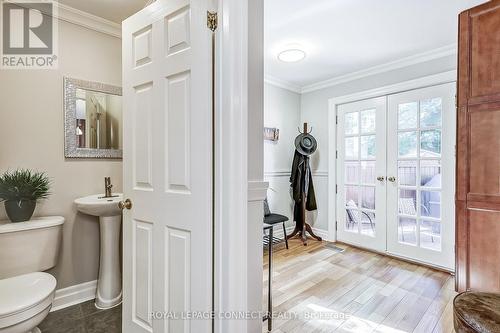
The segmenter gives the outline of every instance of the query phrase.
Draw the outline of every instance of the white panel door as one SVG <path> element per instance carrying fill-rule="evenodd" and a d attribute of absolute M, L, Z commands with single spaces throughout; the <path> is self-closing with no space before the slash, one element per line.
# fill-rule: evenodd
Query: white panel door
<path fill-rule="evenodd" d="M 123 271 L 124 279 L 123 332 L 128 333 L 153 332 L 189 332 L 202 333 L 211 331 L 211 319 L 179 319 L 191 312 L 208 312 L 212 310 L 212 190 L 211 42 L 211 32 L 207 27 L 208 0 L 157 0 L 156 2 L 125 21 L 123 25 L 124 167 L 124 196 L 133 202 L 132 208 L 123 212 Z M 152 316 L 153 311 L 170 315 L 158 320 Z"/>
<path fill-rule="evenodd" d="M 454 216 L 455 170 L 456 112 L 454 105 L 455 84 L 449 83 L 388 96 L 388 151 L 387 192 L 388 206 L 387 249 L 390 253 L 449 269 L 454 269 L 454 245 L 455 225 Z"/>
<path fill-rule="evenodd" d="M 338 146 L 337 167 L 337 240 L 378 251 L 385 251 L 386 241 L 386 186 L 385 182 L 386 170 L 386 96 L 342 105 L 338 106 L 337 148 Z"/>

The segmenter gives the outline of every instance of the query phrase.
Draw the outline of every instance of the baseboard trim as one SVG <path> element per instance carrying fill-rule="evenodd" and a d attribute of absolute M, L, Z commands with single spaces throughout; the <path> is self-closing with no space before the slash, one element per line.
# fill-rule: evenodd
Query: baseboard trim
<path fill-rule="evenodd" d="M 339 240 L 333 243 L 342 244 L 363 250 L 374 253 L 382 255 L 388 257 L 393 258 L 413 264 L 444 272 L 449 274 L 454 275 L 455 273 L 454 269 L 447 268 L 442 266 L 434 265 L 415 259 L 400 255 L 387 251 L 380 251 L 352 243 L 345 241 L 341 241 Z"/>
<path fill-rule="evenodd" d="M 320 229 L 312 227 L 313 231 L 317 236 L 321 237 L 323 241 L 329 241 L 329 239 L 328 230 Z"/>
<path fill-rule="evenodd" d="M 52 305 L 51 312 L 59 310 L 64 308 L 91 300 L 95 298 L 97 287 L 97 280 L 94 280 L 80 284 L 56 290 L 54 300 Z"/>

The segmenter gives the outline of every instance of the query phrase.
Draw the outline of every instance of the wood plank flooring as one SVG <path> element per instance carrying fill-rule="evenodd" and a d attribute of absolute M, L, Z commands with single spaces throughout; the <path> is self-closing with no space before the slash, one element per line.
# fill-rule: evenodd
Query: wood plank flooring
<path fill-rule="evenodd" d="M 290 249 L 286 250 L 283 244 L 276 245 L 273 255 L 274 273 L 273 283 L 275 319 L 273 325 L 273 333 L 341 332 L 346 333 L 400 333 L 407 332 L 430 333 L 453 333 L 452 299 L 456 294 L 454 290 L 454 278 L 450 274 L 395 259 L 344 245 L 338 245 L 346 250 L 340 253 L 326 246 L 326 242 L 309 241 L 309 245 L 305 247 L 296 239 L 289 241 Z M 267 309 L 267 251 L 264 251 L 264 286 L 263 309 Z M 263 332 L 267 332 L 267 323 L 264 321 Z"/>

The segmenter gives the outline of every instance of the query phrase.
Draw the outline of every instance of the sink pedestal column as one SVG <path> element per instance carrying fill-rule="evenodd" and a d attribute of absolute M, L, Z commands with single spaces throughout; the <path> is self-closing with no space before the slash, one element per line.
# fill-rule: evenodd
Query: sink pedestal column
<path fill-rule="evenodd" d="M 100 259 L 99 274 L 97 286 L 97 293 L 95 302 L 95 306 L 100 309 L 107 309 L 119 305 L 122 301 L 122 286 L 120 250 L 121 231 L 120 233 L 122 215 L 109 217 L 103 216 L 100 217 Z"/>

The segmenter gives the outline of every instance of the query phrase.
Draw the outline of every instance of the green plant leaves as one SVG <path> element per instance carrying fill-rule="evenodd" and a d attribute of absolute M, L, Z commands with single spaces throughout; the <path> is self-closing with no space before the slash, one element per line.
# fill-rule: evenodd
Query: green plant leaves
<path fill-rule="evenodd" d="M 0 201 L 15 201 L 19 202 L 25 200 L 33 200 L 46 199 L 50 194 L 49 190 L 50 188 L 51 182 L 47 175 L 43 172 L 39 172 L 26 169 L 19 169 L 14 171 L 8 171 L 0 176 Z"/>

